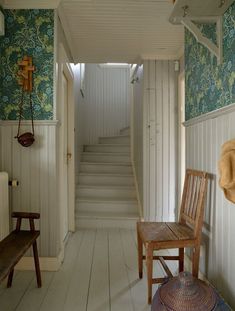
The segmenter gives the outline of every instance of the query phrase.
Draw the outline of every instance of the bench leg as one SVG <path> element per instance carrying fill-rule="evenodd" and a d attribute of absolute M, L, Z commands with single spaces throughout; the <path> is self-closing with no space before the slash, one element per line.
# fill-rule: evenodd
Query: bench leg
<path fill-rule="evenodd" d="M 37 280 L 37 284 L 39 288 L 42 286 L 41 277 L 40 267 L 39 262 L 39 260 L 38 253 L 36 240 L 33 244 L 33 250 L 34 258 L 35 268 Z"/>
<path fill-rule="evenodd" d="M 8 288 L 10 288 L 12 286 L 12 282 L 14 273 L 14 267 L 10 272 L 8 276 L 7 287 Z"/>

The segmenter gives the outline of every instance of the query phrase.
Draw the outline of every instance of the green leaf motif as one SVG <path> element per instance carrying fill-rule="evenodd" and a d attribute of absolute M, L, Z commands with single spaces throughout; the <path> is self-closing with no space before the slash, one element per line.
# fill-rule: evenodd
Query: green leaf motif
<path fill-rule="evenodd" d="M 19 80 L 18 73 L 19 68 L 18 63 L 22 59 L 24 55 L 32 56 L 34 65 L 36 69 L 33 75 L 33 91 L 32 95 L 34 111 L 34 118 L 40 120 L 53 119 L 53 94 L 54 60 L 54 10 L 38 10 L 4 10 L 6 29 L 6 35 L 0 38 L 0 76 L 1 80 L 0 89 L 0 117 L 5 120 L 9 119 L 14 120 L 18 118 L 18 109 L 21 98 L 21 88 L 18 83 Z M 24 119 L 30 119 L 31 116 L 28 97 L 26 96 L 24 107 Z"/>
<path fill-rule="evenodd" d="M 217 65 L 217 58 L 211 54 L 209 50 L 197 42 L 193 35 L 187 30 L 185 33 L 185 84 L 186 88 L 185 101 L 185 119 L 188 120 L 230 104 L 235 103 L 235 2 L 227 11 L 224 15 L 223 20 L 223 51 L 224 57 L 222 65 Z M 205 36 L 211 39 L 216 44 L 216 29 L 215 25 L 200 25 L 201 30 Z"/>

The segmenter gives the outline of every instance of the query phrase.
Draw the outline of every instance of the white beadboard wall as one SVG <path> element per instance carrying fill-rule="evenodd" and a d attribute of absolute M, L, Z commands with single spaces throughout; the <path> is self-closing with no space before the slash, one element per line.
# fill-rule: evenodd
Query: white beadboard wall
<path fill-rule="evenodd" d="M 11 211 L 22 211 L 39 212 L 41 216 L 39 223 L 36 220 L 37 226 L 41 232 L 39 240 L 39 255 L 47 257 L 57 256 L 59 252 L 59 238 L 57 190 L 57 164 L 56 151 L 57 131 L 58 121 L 35 121 L 35 142 L 31 147 L 27 148 L 21 146 L 14 137 L 17 134 L 18 121 L 1 121 L 0 125 L 1 131 L 1 169 L 9 173 L 9 179 L 17 179 L 21 185 L 11 189 Z M 31 131 L 31 125 L 30 121 L 23 121 L 21 132 Z M 23 227 L 28 228 L 26 220 Z"/>
<path fill-rule="evenodd" d="M 234 262 L 235 254 L 235 245 L 234 241 L 235 235 L 235 228 L 234 224 L 235 216 L 235 205 L 225 199 L 224 195 L 218 184 L 219 179 L 218 170 L 218 163 L 222 144 L 228 140 L 235 138 L 235 103 L 229 107 L 223 108 L 218 111 L 208 114 L 185 123 L 186 127 L 186 163 L 187 167 L 206 171 L 212 174 L 207 198 L 207 203 L 205 216 L 204 237 L 204 241 L 202 246 L 200 262 L 200 269 L 205 276 L 216 286 L 231 306 L 235 309 L 235 266 Z"/>
<path fill-rule="evenodd" d="M 130 123 L 130 75 L 129 68 L 112 68 L 103 67 L 97 64 L 87 64 L 85 72 L 85 119 L 84 140 L 84 144 L 94 144 L 98 142 L 98 137 L 119 135 L 120 129 L 127 127 Z"/>
<path fill-rule="evenodd" d="M 143 64 L 138 69 L 138 70 L 134 78 L 138 80 L 133 84 L 133 106 L 132 110 L 133 118 L 132 125 L 133 123 L 133 156 L 132 154 L 133 159 L 133 163 L 135 171 L 135 175 L 137 183 L 140 203 L 142 210 L 143 204 L 143 117 L 144 83 L 144 79 Z"/>
<path fill-rule="evenodd" d="M 146 60 L 144 63 L 144 110 L 143 115 L 144 121 L 144 149 L 143 159 L 144 163 L 144 216 L 146 220 L 155 221 L 174 221 L 176 204 L 177 174 L 177 120 L 177 82 L 178 72 L 175 72 L 173 61 L 159 61 L 161 60 L 152 61 Z"/>

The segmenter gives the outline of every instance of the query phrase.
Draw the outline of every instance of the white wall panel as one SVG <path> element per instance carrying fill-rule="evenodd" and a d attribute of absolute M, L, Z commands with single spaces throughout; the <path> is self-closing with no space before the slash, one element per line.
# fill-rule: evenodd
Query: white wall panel
<path fill-rule="evenodd" d="M 39 212 L 41 216 L 39 226 L 41 232 L 39 242 L 39 250 L 40 256 L 57 256 L 59 251 L 59 235 L 58 216 L 59 212 L 57 198 L 57 155 L 56 151 L 57 131 L 57 121 L 35 121 L 35 143 L 30 147 L 26 148 L 21 146 L 14 137 L 17 132 L 17 121 L 1 121 L 1 169 L 8 172 L 10 179 L 17 179 L 20 183 L 18 187 L 11 189 L 11 211 L 22 211 Z M 21 131 L 23 132 L 31 130 L 31 125 L 29 121 L 24 122 Z M 24 226 L 28 228 L 28 225 L 25 221 Z"/>
<path fill-rule="evenodd" d="M 218 163 L 220 156 L 222 144 L 228 140 L 235 138 L 235 111 L 230 110 L 223 114 L 220 112 L 216 115 L 212 115 L 208 114 L 208 118 L 197 118 L 197 122 L 192 121 L 186 122 L 186 165 L 191 168 L 208 171 L 211 175 L 210 185 L 208 189 L 207 202 L 204 225 L 204 238 L 200 261 L 200 268 L 202 272 L 222 293 L 226 300 L 230 303 L 233 308 L 235 307 L 235 267 L 234 263 L 235 251 L 235 242 L 234 244 L 235 230 L 234 222 L 235 216 L 235 209 L 233 204 L 226 200 L 223 193 L 218 184 L 219 177 L 218 170 Z"/>
<path fill-rule="evenodd" d="M 130 77 L 129 68 L 110 68 L 104 67 L 94 64 L 86 64 L 85 81 L 85 115 L 84 144 L 93 144 L 98 142 L 98 137 L 107 136 L 119 135 L 120 129 L 127 127 L 130 123 Z"/>
<path fill-rule="evenodd" d="M 139 79 L 134 83 L 133 88 L 133 107 L 132 111 L 133 117 L 133 130 L 132 128 L 133 134 L 133 156 L 132 154 L 136 178 L 138 189 L 140 204 L 142 210 L 143 204 L 143 114 L 144 92 L 143 64 L 138 70 L 135 78 Z"/>
<path fill-rule="evenodd" d="M 176 89 L 178 73 L 174 71 L 174 61 L 144 61 L 144 122 L 144 183 L 144 215 L 146 220 L 166 221 L 175 219 L 176 197 L 176 179 L 177 139 L 177 89 Z"/>

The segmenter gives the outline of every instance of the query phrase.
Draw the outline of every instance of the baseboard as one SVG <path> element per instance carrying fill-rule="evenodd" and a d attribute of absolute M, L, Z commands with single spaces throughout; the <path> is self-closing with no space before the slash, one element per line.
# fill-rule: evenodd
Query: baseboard
<path fill-rule="evenodd" d="M 71 234 L 70 232 L 69 232 L 66 237 L 61 246 L 61 250 L 58 256 L 56 257 L 39 257 L 40 266 L 40 270 L 43 271 L 58 271 L 60 268 L 63 262 L 65 254 L 65 247 L 68 241 Z M 15 267 L 16 270 L 35 270 L 34 259 L 33 257 L 26 257 L 26 256 L 21 258 L 21 259 Z"/>
<path fill-rule="evenodd" d="M 40 267 L 41 271 L 57 271 L 60 269 L 63 259 L 63 252 L 61 252 L 58 257 L 39 257 Z M 34 258 L 32 257 L 23 257 L 18 263 L 15 267 L 16 270 L 35 270 L 34 262 Z"/>
<path fill-rule="evenodd" d="M 132 163 L 133 174 L 135 187 L 137 195 L 138 208 L 139 212 L 140 219 L 143 219 L 143 208 L 140 200 L 139 189 L 138 185 L 136 172 L 133 159 L 132 158 L 131 165 Z"/>

